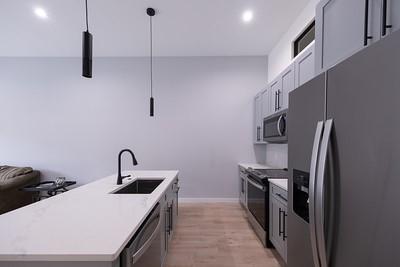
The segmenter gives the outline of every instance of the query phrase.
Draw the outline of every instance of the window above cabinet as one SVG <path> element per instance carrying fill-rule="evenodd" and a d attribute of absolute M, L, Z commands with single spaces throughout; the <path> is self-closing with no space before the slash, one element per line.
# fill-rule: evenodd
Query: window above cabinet
<path fill-rule="evenodd" d="M 310 44 L 315 40 L 315 21 L 316 20 L 312 21 L 310 25 L 309 24 L 298 37 L 294 40 L 293 45 L 293 58 L 294 58 L 298 55 Z"/>

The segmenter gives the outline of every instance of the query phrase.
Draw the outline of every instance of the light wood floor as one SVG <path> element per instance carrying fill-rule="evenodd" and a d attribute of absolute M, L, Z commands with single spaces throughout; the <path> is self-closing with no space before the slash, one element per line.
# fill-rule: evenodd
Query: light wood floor
<path fill-rule="evenodd" d="M 166 260 L 166 267 L 278 267 L 283 266 L 277 260 L 275 251 L 264 248 L 252 230 L 246 219 L 245 211 L 239 205 L 231 203 L 227 204 L 180 204 L 179 211 L 179 218 Z"/>

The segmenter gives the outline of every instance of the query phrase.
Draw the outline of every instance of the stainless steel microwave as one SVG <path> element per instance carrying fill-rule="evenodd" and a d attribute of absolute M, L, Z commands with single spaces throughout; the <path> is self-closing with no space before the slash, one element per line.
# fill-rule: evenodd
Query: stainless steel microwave
<path fill-rule="evenodd" d="M 277 113 L 265 118 L 263 122 L 263 140 L 270 143 L 287 143 L 288 139 L 287 132 L 287 113 L 287 109 Z"/>

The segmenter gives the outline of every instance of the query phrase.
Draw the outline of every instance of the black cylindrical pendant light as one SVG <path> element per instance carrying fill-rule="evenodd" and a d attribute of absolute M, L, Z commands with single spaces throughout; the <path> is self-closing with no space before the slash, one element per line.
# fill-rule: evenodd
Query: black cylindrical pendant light
<path fill-rule="evenodd" d="M 152 8 L 147 8 L 146 12 L 150 19 L 150 87 L 151 91 L 150 102 L 150 116 L 153 117 L 154 117 L 154 107 L 153 88 L 153 43 L 152 24 L 152 18 L 155 14 L 155 10 Z"/>
<path fill-rule="evenodd" d="M 85 0 L 86 14 L 86 31 L 83 32 L 82 37 L 82 76 L 88 78 L 92 78 L 92 56 L 93 38 L 92 34 L 89 32 L 88 21 L 88 9 L 87 0 Z"/>

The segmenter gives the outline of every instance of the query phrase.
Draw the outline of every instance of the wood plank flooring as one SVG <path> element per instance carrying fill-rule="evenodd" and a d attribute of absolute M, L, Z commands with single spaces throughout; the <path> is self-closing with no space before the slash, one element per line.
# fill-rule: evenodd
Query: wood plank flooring
<path fill-rule="evenodd" d="M 239 203 L 232 203 L 210 204 L 180 204 L 179 209 L 179 216 L 177 226 L 168 253 L 165 266 L 168 267 L 276 267 L 285 266 L 277 259 L 275 250 L 265 249 L 251 228 L 246 219 L 246 215 Z"/>

